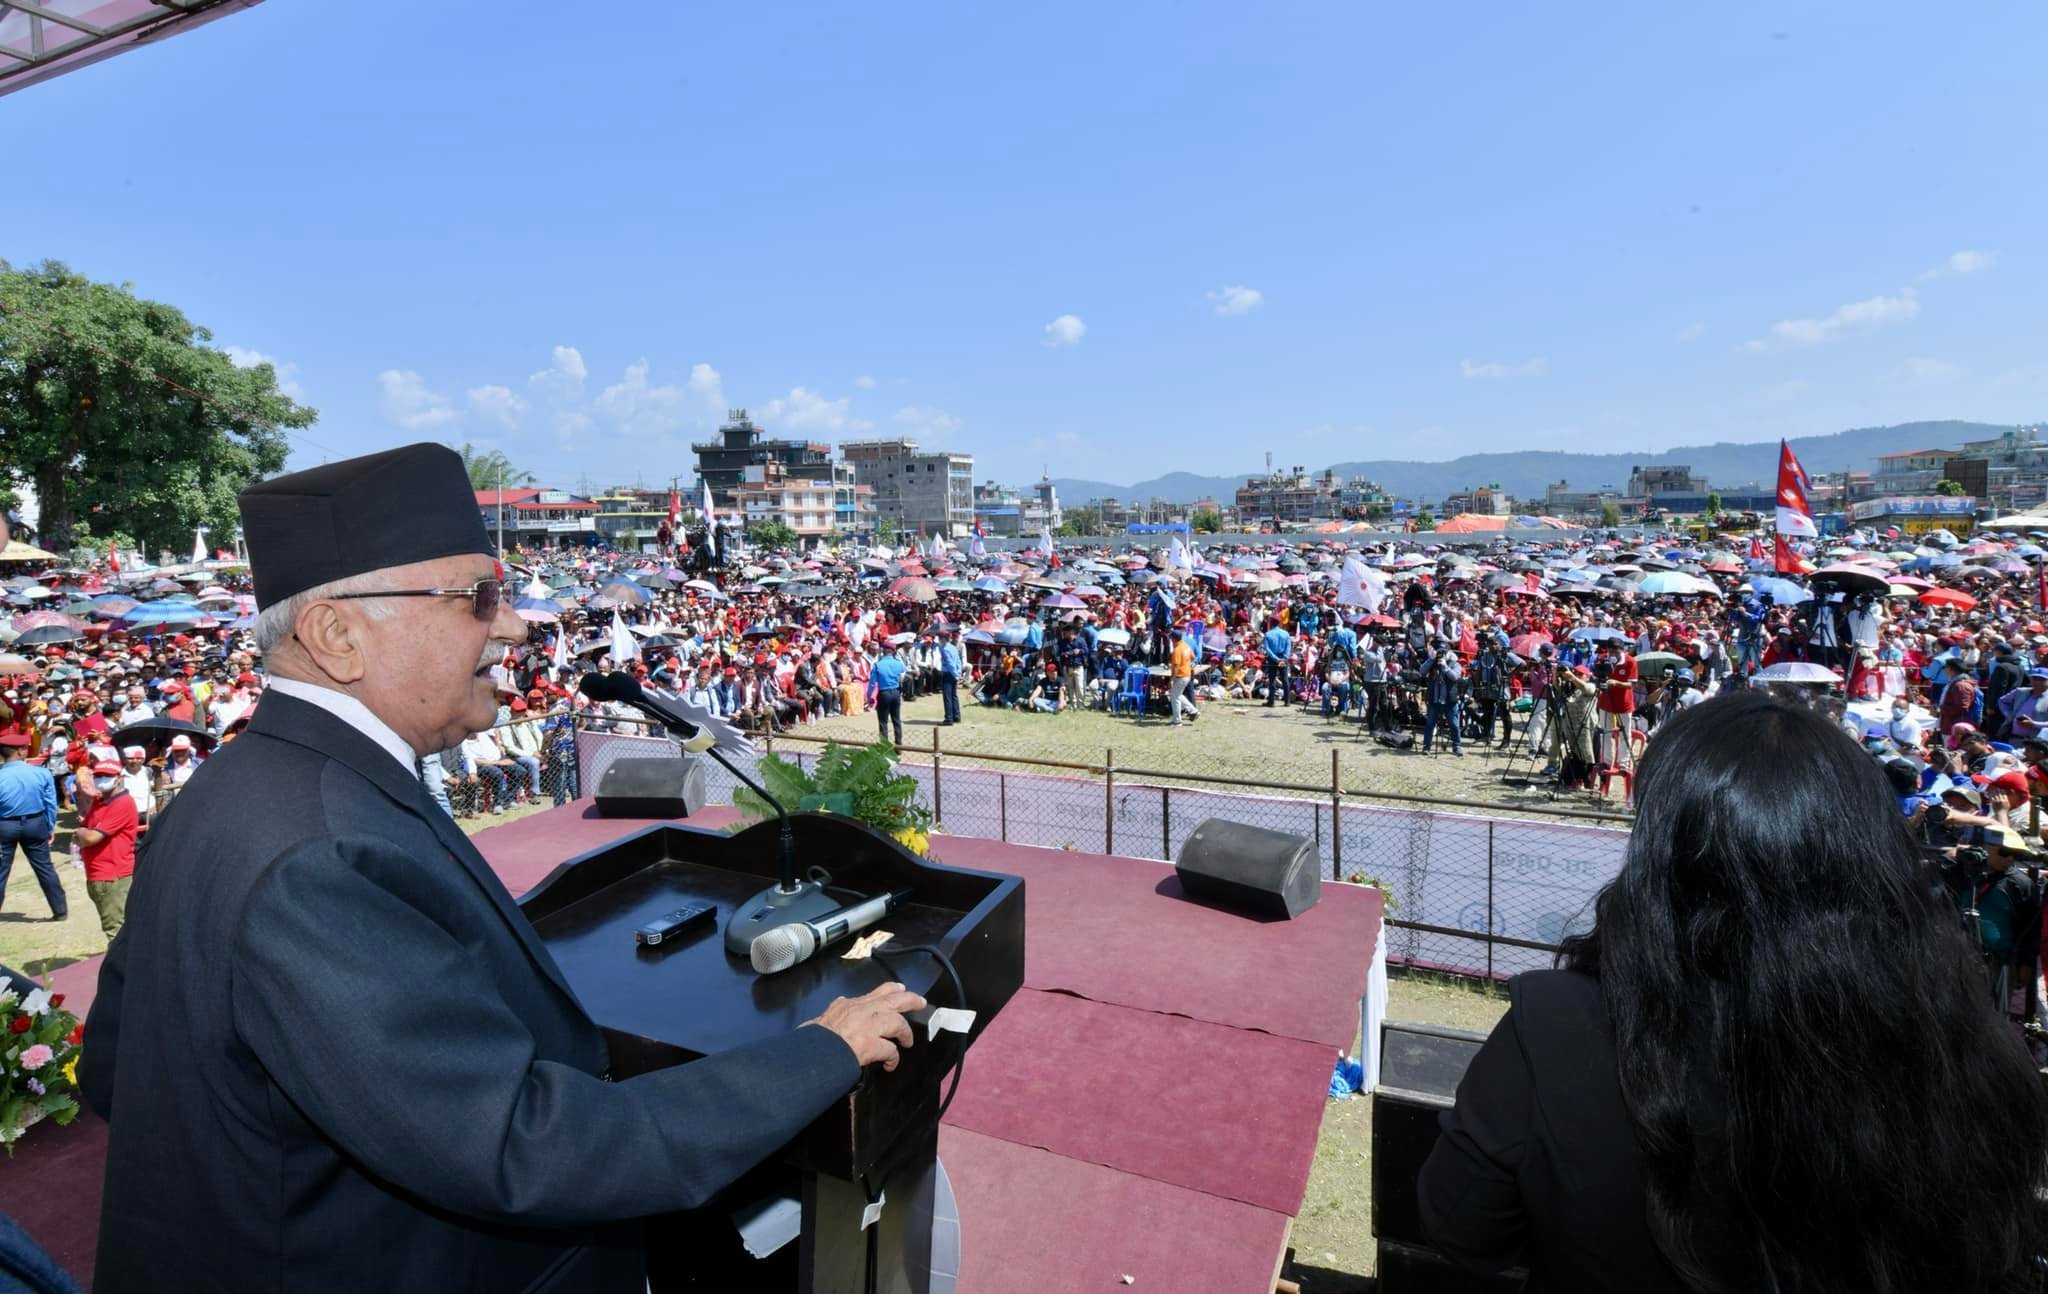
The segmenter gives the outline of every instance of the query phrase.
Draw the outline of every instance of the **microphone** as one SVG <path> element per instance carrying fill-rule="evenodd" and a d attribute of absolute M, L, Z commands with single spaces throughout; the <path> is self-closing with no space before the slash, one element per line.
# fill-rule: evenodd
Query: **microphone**
<path fill-rule="evenodd" d="M 736 957 L 749 954 L 752 941 L 764 932 L 797 921 L 819 919 L 832 913 L 832 900 L 815 881 L 798 879 L 794 833 L 786 808 L 758 782 L 735 766 L 717 747 L 713 735 L 646 692 L 628 672 L 588 673 L 578 683 L 580 693 L 594 701 L 620 702 L 641 710 L 682 740 L 685 750 L 706 753 L 775 810 L 780 828 L 779 883 L 764 890 L 735 909 L 727 923 L 724 938 L 727 954 Z"/>
<path fill-rule="evenodd" d="M 849 905 L 812 920 L 801 920 L 778 926 L 755 937 L 748 949 L 753 970 L 762 975 L 781 973 L 810 958 L 822 948 L 848 935 L 873 925 L 907 898 L 911 891 L 904 889 L 889 892 L 858 904 Z"/>

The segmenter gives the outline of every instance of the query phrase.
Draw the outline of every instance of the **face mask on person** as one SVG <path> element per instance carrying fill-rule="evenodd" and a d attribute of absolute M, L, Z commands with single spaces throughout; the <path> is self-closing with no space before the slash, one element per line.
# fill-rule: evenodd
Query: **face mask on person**
<path fill-rule="evenodd" d="M 100 777 L 94 780 L 96 789 L 102 795 L 113 793 L 121 784 L 122 779 L 115 777 Z"/>

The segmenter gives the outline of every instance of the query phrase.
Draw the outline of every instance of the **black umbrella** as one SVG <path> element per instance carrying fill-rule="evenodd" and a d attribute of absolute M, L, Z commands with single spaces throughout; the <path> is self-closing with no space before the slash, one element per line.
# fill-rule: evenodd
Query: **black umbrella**
<path fill-rule="evenodd" d="M 62 625 L 51 624 L 34 627 L 21 634 L 15 641 L 16 646 L 32 646 L 69 643 L 79 640 L 83 636 L 78 630 Z"/>
<path fill-rule="evenodd" d="M 118 747 L 141 745 L 154 757 L 163 753 L 168 747 L 172 739 L 180 735 L 188 737 L 196 748 L 209 751 L 218 740 L 203 728 L 189 721 L 166 717 L 156 717 L 135 722 L 114 731 L 111 735 L 112 743 Z"/>

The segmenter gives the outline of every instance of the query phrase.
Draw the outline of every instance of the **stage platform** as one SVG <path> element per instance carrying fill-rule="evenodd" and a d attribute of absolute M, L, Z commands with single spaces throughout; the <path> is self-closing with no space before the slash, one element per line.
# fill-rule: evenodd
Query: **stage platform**
<path fill-rule="evenodd" d="M 1021 1294 L 1130 1288 L 1224 1294 L 1269 1294 L 1308 1178 L 1333 1061 L 1352 1044 L 1381 917 L 1378 891 L 1327 884 L 1322 903 L 1293 922 L 1251 920 L 1185 900 L 1170 866 L 1156 862 L 938 835 L 932 852 L 941 861 L 1025 878 L 1027 922 L 1025 986 L 974 1046 L 939 1144 L 960 1207 L 962 1260 L 959 1288 L 972 1294 Z M 84 1283 L 90 1283 L 106 1128 L 84 1115 L 73 1127 L 32 1132 L 0 1175 L 0 1204 Z M 562 862 L 651 823 L 599 817 L 582 801 L 477 833 L 476 844 L 516 897 Z M 97 982 L 95 959 L 57 970 L 55 984 L 82 1016 Z M 718 827 L 737 820 L 730 808 L 706 808 L 689 825 Z"/>

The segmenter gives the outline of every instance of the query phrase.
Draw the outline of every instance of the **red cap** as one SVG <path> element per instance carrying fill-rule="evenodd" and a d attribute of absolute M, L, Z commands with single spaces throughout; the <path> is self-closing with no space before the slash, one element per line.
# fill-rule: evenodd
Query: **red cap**
<path fill-rule="evenodd" d="M 511 701 L 509 707 L 513 712 L 524 712 L 527 708 L 527 704 L 524 697 L 514 696 Z"/>
<path fill-rule="evenodd" d="M 111 761 L 103 761 L 92 766 L 92 773 L 99 776 L 119 776 L 124 774 L 123 766 L 119 763 Z"/>

